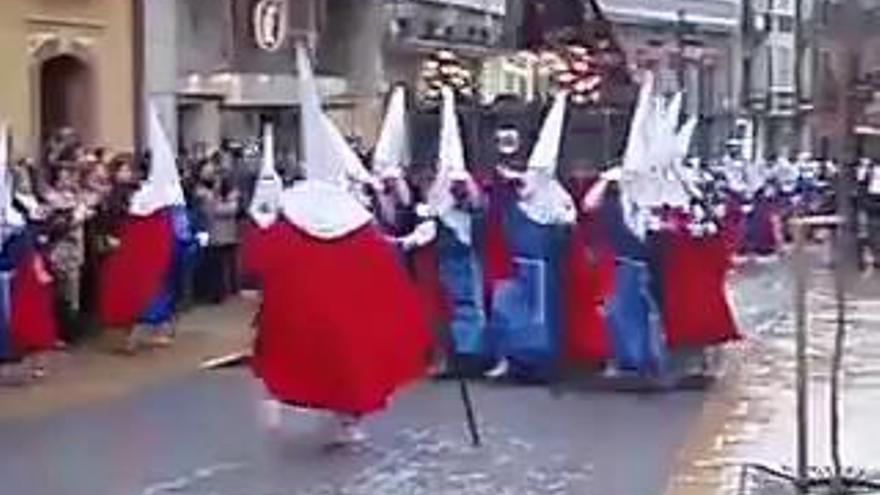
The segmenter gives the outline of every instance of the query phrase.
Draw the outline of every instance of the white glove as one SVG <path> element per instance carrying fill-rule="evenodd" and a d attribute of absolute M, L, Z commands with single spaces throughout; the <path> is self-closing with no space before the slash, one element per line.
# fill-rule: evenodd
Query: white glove
<path fill-rule="evenodd" d="M 436 238 L 437 232 L 437 227 L 435 221 L 427 221 L 419 224 L 412 233 L 400 239 L 399 241 L 403 249 L 407 251 L 424 246 L 430 243 Z"/>
<path fill-rule="evenodd" d="M 611 182 L 618 182 L 622 180 L 624 175 L 622 167 L 614 167 L 602 173 L 600 177 L 603 180 Z"/>
<path fill-rule="evenodd" d="M 416 215 L 420 218 L 431 218 L 436 216 L 436 213 L 433 208 L 429 205 L 421 203 L 415 207 L 415 211 Z"/>
<path fill-rule="evenodd" d="M 205 247 L 209 244 L 210 236 L 207 232 L 201 231 L 203 232 L 198 232 L 195 236 L 196 241 L 200 247 Z"/>

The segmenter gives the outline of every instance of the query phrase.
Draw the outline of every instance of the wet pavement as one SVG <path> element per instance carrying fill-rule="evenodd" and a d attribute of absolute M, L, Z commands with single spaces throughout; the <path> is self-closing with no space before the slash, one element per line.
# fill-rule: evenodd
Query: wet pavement
<path fill-rule="evenodd" d="M 779 265 L 776 276 L 765 280 L 762 286 L 770 298 L 774 291 L 787 300 L 776 318 L 765 318 L 741 352 L 738 376 L 729 391 L 726 410 L 717 418 L 719 427 L 702 453 L 692 463 L 691 484 L 715 487 L 701 493 L 773 495 L 795 493 L 790 487 L 762 483 L 768 477 L 758 476 L 742 487 L 741 466 L 746 463 L 763 464 L 774 468 L 789 467 L 794 464 L 796 443 L 795 400 L 795 331 L 791 308 L 793 277 L 785 265 Z M 843 367 L 842 452 L 844 467 L 873 471 L 880 468 L 880 426 L 877 422 L 877 412 L 880 407 L 880 274 L 851 278 L 847 305 L 848 337 Z M 830 367 L 836 322 L 836 304 L 831 271 L 814 261 L 808 300 L 809 355 L 810 363 L 809 409 L 810 419 L 810 465 L 820 469 L 831 465 L 829 394 Z"/>
<path fill-rule="evenodd" d="M 457 386 L 453 383 L 422 383 L 398 398 L 387 412 L 368 421 L 369 443 L 355 450 L 325 450 L 327 419 L 308 412 L 287 411 L 281 431 L 267 431 L 261 423 L 263 392 L 245 369 L 180 373 L 176 374 L 141 383 L 137 388 L 111 395 L 87 395 L 91 400 L 74 402 L 39 415 L 0 416 L 0 476 L 3 494 L 20 495 L 339 495 L 499 494 L 534 495 L 647 495 L 663 493 L 679 464 L 681 450 L 692 439 L 694 426 L 702 422 L 710 391 L 627 393 L 592 389 L 550 390 L 546 388 L 474 385 L 473 393 L 486 443 L 478 450 L 469 445 Z M 777 265 L 750 267 L 734 276 L 734 297 L 740 322 L 749 333 L 777 332 L 789 298 Z M 245 328 L 250 314 L 243 306 L 196 320 L 206 332 L 213 326 Z M 104 381 L 130 379 L 117 369 L 126 363 L 115 359 L 100 377 Z M 42 395 L 60 395 L 65 378 L 47 385 Z M 85 383 L 68 385 L 80 394 L 90 390 L 92 377 L 82 376 Z M 774 396 L 777 392 L 769 386 L 748 393 Z M 148 374 L 150 355 L 135 362 Z M 246 331 L 238 330 L 229 342 L 240 340 Z M 745 415 L 752 419 L 760 408 L 749 408 Z M 780 372 L 761 361 L 766 373 Z M 198 347 L 200 354 L 212 346 Z"/>
<path fill-rule="evenodd" d="M 398 399 L 389 412 L 369 422 L 370 442 L 357 450 L 328 451 L 322 447 L 323 418 L 306 413 L 288 412 L 281 433 L 273 433 L 260 426 L 260 389 L 242 369 L 191 375 L 176 382 L 151 388 L 130 398 L 81 408 L 37 421 L 22 420 L 0 423 L 0 479 L 7 494 L 124 495 L 301 495 L 496 494 L 642 494 L 663 492 L 676 451 L 699 412 L 703 394 L 688 392 L 646 395 L 601 393 L 567 394 L 560 398 L 551 396 L 546 389 L 478 386 L 473 391 L 486 437 L 484 448 L 472 449 L 466 436 L 462 409 L 455 384 L 423 384 Z"/>

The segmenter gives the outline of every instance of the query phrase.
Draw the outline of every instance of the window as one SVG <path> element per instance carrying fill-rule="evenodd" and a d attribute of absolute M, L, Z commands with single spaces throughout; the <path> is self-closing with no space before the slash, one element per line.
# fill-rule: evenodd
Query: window
<path fill-rule="evenodd" d="M 517 84 L 516 75 L 510 72 L 505 72 L 504 77 L 505 77 L 504 88 L 503 92 L 508 93 L 515 93 Z"/>
<path fill-rule="evenodd" d="M 794 11 L 793 4 L 792 0 L 772 0 L 772 11 L 780 13 L 793 13 Z"/>
<path fill-rule="evenodd" d="M 424 26 L 425 33 L 424 36 L 428 38 L 432 38 L 436 37 L 438 27 L 437 22 L 432 19 L 425 21 Z"/>
<path fill-rule="evenodd" d="M 400 18 L 396 20 L 397 26 L 399 33 L 405 35 L 409 33 L 410 29 L 410 19 L 406 18 Z"/>
<path fill-rule="evenodd" d="M 774 78 L 773 85 L 775 86 L 788 88 L 794 86 L 794 69 L 793 50 L 787 46 L 776 46 L 774 52 L 774 58 L 773 62 L 774 70 Z"/>
<path fill-rule="evenodd" d="M 793 16 L 783 15 L 779 15 L 778 18 L 778 27 L 779 31 L 785 33 L 789 33 L 794 32 L 795 28 L 795 22 Z"/>
<path fill-rule="evenodd" d="M 832 6 L 830 0 L 822 0 L 820 7 L 819 18 L 820 25 L 824 26 L 828 26 L 830 23 Z"/>
<path fill-rule="evenodd" d="M 834 66 L 833 55 L 832 51 L 827 49 L 823 49 L 820 53 L 820 68 L 823 75 L 830 75 L 834 73 Z"/>

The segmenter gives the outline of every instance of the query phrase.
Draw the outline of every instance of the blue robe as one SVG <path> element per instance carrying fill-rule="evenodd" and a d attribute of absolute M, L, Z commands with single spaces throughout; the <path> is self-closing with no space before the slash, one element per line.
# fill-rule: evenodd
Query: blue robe
<path fill-rule="evenodd" d="M 0 274 L 0 361 L 13 357 L 13 348 L 11 338 L 10 326 L 11 310 L 10 302 L 11 296 L 11 287 L 12 273 L 4 269 Z"/>
<path fill-rule="evenodd" d="M 440 281 L 447 294 L 451 309 L 448 347 L 452 354 L 461 357 L 482 358 L 487 356 L 488 349 L 486 339 L 486 316 L 483 295 L 483 275 L 477 248 L 474 244 L 468 245 L 461 242 L 448 227 L 438 220 L 437 241 L 439 273 Z"/>
<path fill-rule="evenodd" d="M 187 272 L 186 266 L 194 261 L 196 245 L 187 210 L 183 207 L 171 207 L 167 213 L 171 215 L 173 238 L 171 264 L 165 278 L 162 288 L 141 316 L 139 323 L 155 326 L 165 324 L 172 320 L 175 311 L 177 291 L 181 285 L 180 277 Z"/>
<path fill-rule="evenodd" d="M 562 301 L 561 263 L 571 234 L 571 227 L 558 225 L 542 225 L 528 218 L 516 203 L 511 201 L 506 203 L 503 213 L 503 225 L 506 239 L 512 255 L 515 273 L 513 278 L 498 283 L 492 298 L 491 332 L 494 348 L 500 357 L 507 358 L 511 365 L 511 376 L 516 378 L 544 380 L 552 377 L 557 367 L 564 320 Z"/>
<path fill-rule="evenodd" d="M 613 361 L 620 370 L 643 372 L 663 370 L 666 361 L 661 318 L 656 297 L 658 287 L 652 275 L 651 261 L 657 262 L 647 244 L 634 235 L 624 222 L 622 207 L 617 196 L 611 194 L 603 203 L 600 215 L 609 235 L 617 260 L 614 291 L 606 306 L 606 317 L 611 338 Z"/>

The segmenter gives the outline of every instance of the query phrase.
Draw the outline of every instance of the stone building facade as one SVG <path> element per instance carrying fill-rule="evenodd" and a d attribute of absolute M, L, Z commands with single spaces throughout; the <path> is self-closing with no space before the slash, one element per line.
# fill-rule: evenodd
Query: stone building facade
<path fill-rule="evenodd" d="M 733 133 L 740 106 L 740 89 L 743 78 L 739 62 L 742 55 L 739 34 L 740 9 L 738 0 L 702 0 L 698 2 L 683 0 L 657 0 L 646 2 L 638 0 L 600 0 L 604 13 L 614 25 L 619 41 L 628 54 L 628 59 L 633 65 L 653 70 L 661 92 L 668 94 L 683 89 L 686 96 L 684 110 L 688 115 L 700 115 L 700 125 L 694 140 L 692 152 L 704 156 L 717 156 L 723 152 L 727 141 Z"/>
<path fill-rule="evenodd" d="M 818 155 L 850 160 L 861 154 L 880 159 L 880 0 L 818 0 L 812 22 L 815 43 L 813 53 L 815 58 L 814 83 L 811 96 L 814 109 L 808 121 L 811 133 L 813 150 Z"/>
<path fill-rule="evenodd" d="M 296 149 L 298 96 L 293 50 L 294 40 L 307 40 L 314 52 L 318 82 L 331 116 L 345 131 L 371 141 L 378 129 L 385 97 L 392 84 L 398 81 L 417 88 L 422 59 L 437 49 L 450 48 L 462 55 L 478 71 L 485 56 L 500 45 L 507 0 L 186 0 L 139 0 L 145 2 L 147 98 L 162 109 L 166 126 L 185 148 L 216 149 L 223 141 L 251 139 L 258 134 L 262 120 L 271 119 L 277 124 L 279 145 L 292 153 Z M 287 13 L 280 48 L 269 54 L 257 46 L 254 29 L 259 6 L 269 1 L 283 6 Z"/>
<path fill-rule="evenodd" d="M 19 152 L 37 155 L 42 142 L 50 133 L 62 127 L 74 127 L 86 143 L 120 149 L 132 146 L 134 129 L 133 26 L 133 2 L 126 0 L 4 0 L 0 17 L 0 67 L 4 68 L 0 82 L 0 119 L 10 121 Z"/>

